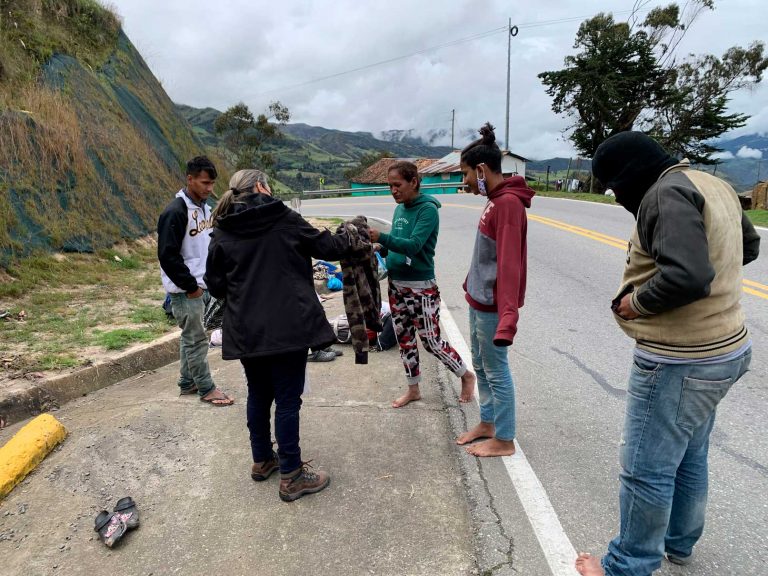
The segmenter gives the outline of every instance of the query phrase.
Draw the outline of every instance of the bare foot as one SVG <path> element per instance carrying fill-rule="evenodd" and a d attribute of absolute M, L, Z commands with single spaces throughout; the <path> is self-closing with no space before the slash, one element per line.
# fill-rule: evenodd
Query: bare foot
<path fill-rule="evenodd" d="M 604 576 L 605 573 L 600 563 L 600 559 L 594 557 L 588 553 L 579 553 L 575 563 L 576 570 L 583 576 Z"/>
<path fill-rule="evenodd" d="M 507 441 L 499 440 L 494 438 L 465 447 L 465 449 L 468 453 L 478 457 L 509 456 L 515 454 L 515 448 L 514 441 Z"/>
<path fill-rule="evenodd" d="M 476 375 L 468 370 L 461 378 L 461 392 L 459 402 L 463 403 L 467 403 L 471 401 L 473 397 L 476 380 Z"/>
<path fill-rule="evenodd" d="M 455 442 L 459 445 L 463 445 L 468 444 L 476 440 L 481 439 L 493 438 L 495 431 L 495 426 L 490 423 L 482 422 L 470 430 L 461 434 Z"/>
<path fill-rule="evenodd" d="M 420 390 L 418 385 L 409 385 L 408 391 L 402 396 L 392 402 L 392 408 L 399 408 L 405 406 L 411 402 L 421 400 Z"/>

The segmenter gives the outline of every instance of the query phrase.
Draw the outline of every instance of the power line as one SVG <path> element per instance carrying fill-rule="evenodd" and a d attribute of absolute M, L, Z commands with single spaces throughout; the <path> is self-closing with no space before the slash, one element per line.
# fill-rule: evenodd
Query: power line
<path fill-rule="evenodd" d="M 289 90 L 326 80 L 361 71 L 402 60 L 432 51 L 484 38 L 507 30 L 506 26 L 483 32 L 467 37 L 455 40 L 420 50 L 407 54 L 372 63 L 344 71 L 316 78 L 300 83 L 266 91 L 252 95 L 259 96 L 285 90 Z"/>
<path fill-rule="evenodd" d="M 331 79 L 366 70 L 406 59 L 433 51 L 489 37 L 509 30 L 508 26 L 503 26 L 426 48 L 402 55 L 379 61 L 343 71 L 319 77 L 295 84 L 269 90 L 245 96 L 249 98 L 261 96 L 294 89 Z M 592 17 L 594 15 L 586 15 L 525 23 L 516 25 L 521 29 L 528 29 L 572 22 Z M 642 9 L 637 11 L 629 10 L 611 12 L 617 15 L 646 11 L 651 9 Z"/>

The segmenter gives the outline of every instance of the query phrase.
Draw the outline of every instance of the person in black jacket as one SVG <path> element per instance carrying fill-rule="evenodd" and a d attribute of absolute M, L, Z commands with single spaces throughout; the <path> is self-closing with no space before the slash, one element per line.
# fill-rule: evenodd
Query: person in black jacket
<path fill-rule="evenodd" d="M 315 292 L 311 257 L 334 261 L 345 255 L 350 247 L 347 234 L 332 235 L 328 230 L 317 230 L 282 202 L 272 197 L 267 176 L 258 170 L 240 170 L 231 177 L 230 186 L 213 213 L 214 229 L 207 259 L 205 280 L 212 296 L 226 300 L 223 322 L 222 357 L 226 360 L 240 360 L 245 370 L 248 385 L 247 418 L 253 458 L 252 478 L 257 481 L 265 480 L 279 467 L 281 474 L 279 494 L 284 501 L 292 501 L 325 488 L 331 480 L 326 472 L 312 472 L 302 463 L 299 442 L 299 413 L 302 402 L 308 349 L 323 349 L 335 341 L 335 336 Z M 275 435 L 279 448 L 277 453 L 273 452 L 270 428 L 270 412 L 273 401 L 275 406 Z"/>

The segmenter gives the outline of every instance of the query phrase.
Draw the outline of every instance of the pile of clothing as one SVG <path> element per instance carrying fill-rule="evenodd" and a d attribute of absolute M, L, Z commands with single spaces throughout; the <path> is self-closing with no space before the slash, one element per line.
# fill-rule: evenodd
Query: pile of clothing
<path fill-rule="evenodd" d="M 342 270 L 334 264 L 323 260 L 317 260 L 313 267 L 313 278 L 317 281 L 326 281 L 327 288 L 332 291 L 338 291 L 342 289 Z"/>

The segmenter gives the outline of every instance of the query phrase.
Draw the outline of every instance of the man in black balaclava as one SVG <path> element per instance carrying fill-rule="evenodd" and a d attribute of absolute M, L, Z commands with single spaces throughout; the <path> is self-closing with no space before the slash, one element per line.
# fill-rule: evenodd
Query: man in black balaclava
<path fill-rule="evenodd" d="M 663 557 L 676 564 L 691 563 L 694 546 L 703 532 L 707 497 L 707 453 L 717 405 L 731 387 L 748 369 L 751 358 L 751 343 L 740 304 L 743 265 L 757 258 L 760 238 L 742 210 L 735 192 L 726 182 L 707 173 L 691 169 L 687 159 L 679 163 L 653 139 L 639 132 L 625 132 L 607 139 L 595 153 L 592 172 L 604 184 L 613 189 L 617 201 L 635 216 L 637 222 L 630 241 L 622 285 L 612 303 L 615 319 L 627 335 L 637 341 L 630 375 L 620 455 L 620 530 L 602 559 L 581 553 L 576 562 L 577 571 L 584 576 L 620 575 L 647 576 L 660 567 Z"/>
<path fill-rule="evenodd" d="M 645 194 L 664 171 L 678 163 L 677 159 L 668 154 L 660 144 L 645 134 L 638 132 L 623 132 L 609 138 L 598 147 L 592 162 L 593 175 L 608 188 L 612 189 L 618 202 L 636 217 L 641 202 Z"/>

